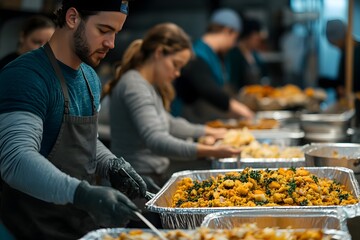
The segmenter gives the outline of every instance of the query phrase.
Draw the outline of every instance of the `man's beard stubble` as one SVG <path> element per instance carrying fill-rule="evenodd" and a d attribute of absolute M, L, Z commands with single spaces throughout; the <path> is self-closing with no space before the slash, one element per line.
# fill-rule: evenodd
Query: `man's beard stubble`
<path fill-rule="evenodd" d="M 74 46 L 76 55 L 78 56 L 81 61 L 93 67 L 97 67 L 97 63 L 95 63 L 91 60 L 90 55 L 90 48 L 85 35 L 85 24 L 82 20 L 74 34 L 73 39 L 74 37 Z"/>

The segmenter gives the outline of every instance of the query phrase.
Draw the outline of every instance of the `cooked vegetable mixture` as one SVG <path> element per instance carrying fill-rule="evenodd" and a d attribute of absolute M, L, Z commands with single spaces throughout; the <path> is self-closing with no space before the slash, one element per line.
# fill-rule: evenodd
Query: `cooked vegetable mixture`
<path fill-rule="evenodd" d="M 207 207 L 231 207 L 244 206 L 248 207 L 263 206 L 306 206 L 343 205 L 354 204 L 358 202 L 351 192 L 345 190 L 345 186 L 334 180 L 327 179 L 318 177 L 303 168 L 295 168 L 272 170 L 255 170 L 248 168 L 240 172 L 231 172 L 201 181 L 185 178 L 178 183 L 177 189 L 173 197 L 172 207 L 188 208 Z"/>
<path fill-rule="evenodd" d="M 289 229 L 285 230 L 281 230 L 274 228 L 266 228 L 262 229 L 257 227 L 256 224 L 245 224 L 243 226 L 229 230 L 216 229 L 216 230 L 205 228 L 199 228 L 194 231 L 185 232 L 180 230 L 173 230 L 163 234 L 168 240 L 243 240 L 241 239 L 248 240 L 330 240 L 330 237 L 325 237 L 323 231 L 314 229 L 315 230 L 308 230 L 295 232 Z M 122 233 L 116 238 L 108 236 L 102 239 L 107 240 L 155 240 L 160 239 L 154 235 L 154 234 L 140 230 L 134 230 L 127 233 Z"/>

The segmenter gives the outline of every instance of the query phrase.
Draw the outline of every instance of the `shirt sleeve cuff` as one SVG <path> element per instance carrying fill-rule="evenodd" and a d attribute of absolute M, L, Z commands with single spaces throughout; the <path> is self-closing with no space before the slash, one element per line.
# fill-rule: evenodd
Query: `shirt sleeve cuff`
<path fill-rule="evenodd" d="M 205 126 L 203 125 L 195 125 L 194 128 L 194 138 L 198 138 L 205 135 Z"/>

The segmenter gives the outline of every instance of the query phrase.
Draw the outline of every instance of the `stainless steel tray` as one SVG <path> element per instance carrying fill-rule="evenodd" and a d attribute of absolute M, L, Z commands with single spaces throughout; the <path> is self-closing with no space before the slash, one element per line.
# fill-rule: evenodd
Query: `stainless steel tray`
<path fill-rule="evenodd" d="M 130 231 L 132 229 L 119 228 L 115 228 L 111 229 L 102 229 L 95 231 L 89 233 L 79 240 L 103 240 L 104 237 L 108 235 L 109 236 L 116 238 L 115 237 L 119 236 L 121 233 Z M 330 240 L 351 240 L 351 239 L 350 235 L 346 232 L 337 230 L 325 229 L 324 232 L 325 237 L 330 237 Z M 143 231 L 148 232 L 152 232 L 146 229 Z M 293 231 L 291 230 L 282 230 L 285 231 Z M 187 231 L 191 232 L 191 229 Z M 302 230 L 297 230 L 300 231 Z"/>
<path fill-rule="evenodd" d="M 274 119 L 280 121 L 295 119 L 296 119 L 298 118 L 298 114 L 296 112 L 292 111 L 260 111 L 256 113 L 256 118 L 259 119 Z"/>
<path fill-rule="evenodd" d="M 304 146 L 304 150 L 306 161 L 306 165 L 310 167 L 337 166 L 345 167 L 351 169 L 356 173 L 360 173 L 360 144 L 346 143 L 317 143 Z M 337 156 L 333 154 L 336 152 Z"/>
<path fill-rule="evenodd" d="M 172 198 L 177 188 L 177 184 L 182 178 L 189 177 L 193 179 L 202 180 L 209 178 L 209 177 L 234 171 L 235 170 L 204 170 L 200 171 L 186 171 L 175 173 L 153 199 L 146 203 L 146 208 L 151 211 L 159 213 L 164 227 L 170 229 L 177 228 L 181 228 L 185 229 L 199 227 L 205 216 L 211 213 L 228 211 L 249 210 L 247 211 L 260 210 L 265 212 L 269 210 L 287 211 L 292 210 L 301 210 L 305 209 L 319 211 L 336 210 L 339 206 L 299 206 L 261 207 L 237 207 L 201 208 L 175 208 L 171 207 L 172 203 Z M 360 192 L 358 183 L 352 170 L 346 168 L 328 167 L 323 167 L 317 168 L 311 167 L 306 169 L 320 177 L 324 177 L 337 180 L 346 186 L 347 190 L 352 191 L 352 192 L 356 198 L 360 198 Z M 354 217 L 360 215 L 360 204 L 353 204 L 351 205 L 341 206 L 346 217 Z M 240 172 L 243 169 L 239 169 Z"/>
<path fill-rule="evenodd" d="M 287 129 L 276 129 L 272 130 L 251 130 L 251 132 L 254 136 L 257 141 L 264 143 L 273 144 L 283 146 L 296 146 L 300 145 L 302 138 L 306 135 L 303 131 Z"/>
<path fill-rule="evenodd" d="M 347 131 L 351 125 L 351 120 L 356 112 L 352 110 L 339 114 L 302 114 L 300 118 L 300 123 L 301 129 L 305 131 L 306 134 L 311 133 L 334 133 L 338 135 L 346 135 Z"/>
<path fill-rule="evenodd" d="M 341 209 L 320 211 L 307 210 L 301 209 L 303 210 L 291 210 L 283 212 L 273 210 L 263 211 L 254 210 L 252 211 L 236 211 L 212 213 L 206 216 L 201 226 L 204 227 L 220 229 L 230 229 L 241 226 L 242 224 L 251 223 L 256 223 L 258 227 L 262 228 L 269 227 L 274 227 L 284 229 L 290 227 L 293 229 L 308 229 L 312 228 L 342 230 L 340 231 L 348 232 L 346 221 L 343 211 Z"/>
<path fill-rule="evenodd" d="M 258 119 L 274 119 L 278 121 L 280 125 L 280 129 L 284 128 L 289 129 L 299 130 L 300 128 L 300 112 L 290 111 L 259 111 L 258 113 L 257 111 L 255 118 Z"/>
<path fill-rule="evenodd" d="M 261 159 L 253 158 L 241 158 L 239 162 L 237 158 L 226 158 L 222 159 L 216 159 L 212 160 L 212 169 L 237 169 L 249 167 L 256 168 L 278 168 L 283 167 L 281 168 L 300 167 L 304 167 L 306 162 L 305 163 L 305 158 L 295 158 L 291 159 L 277 158 L 269 158 L 265 159 L 259 158 Z"/>

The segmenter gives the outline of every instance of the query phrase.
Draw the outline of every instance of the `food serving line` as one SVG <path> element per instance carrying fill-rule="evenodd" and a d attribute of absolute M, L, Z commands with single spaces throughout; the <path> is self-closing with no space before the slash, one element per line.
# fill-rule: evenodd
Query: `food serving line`
<path fill-rule="evenodd" d="M 212 170 L 176 172 L 160 191 L 150 201 L 146 203 L 146 207 L 149 211 L 159 213 L 164 229 L 194 229 L 201 226 L 217 229 L 230 229 L 243 226 L 243 224 L 256 223 L 258 227 L 274 227 L 286 230 L 290 225 L 293 231 L 316 228 L 323 229 L 324 236 L 330 237 L 325 239 L 351 239 L 346 222 L 350 218 L 360 216 L 360 203 L 338 206 L 281 206 L 231 207 L 220 207 L 182 208 L 173 206 L 173 199 L 181 179 L 188 178 L 201 181 L 234 171 L 238 172 L 247 167 L 274 170 L 280 168 L 303 167 L 316 177 L 331 179 L 344 185 L 347 191 L 351 192 L 356 199 L 360 199 L 360 191 L 358 181 L 360 177 L 360 145 L 351 143 L 325 143 L 329 142 L 345 141 L 349 139 L 351 121 L 354 115 L 352 111 L 334 114 L 325 113 L 321 114 L 302 114 L 286 111 L 267 111 L 258 113 L 258 119 L 272 118 L 279 123 L 274 125 L 274 129 L 255 129 L 249 130 L 259 144 L 274 144 L 283 148 L 290 146 L 300 148 L 305 156 L 298 158 L 244 158 L 240 157 L 227 159 L 212 159 Z M 103 239 L 104 234 L 109 234 L 116 237 L 123 232 L 128 232 L 129 229 L 105 229 L 90 233 L 83 239 Z M 237 120 L 220 121 L 229 128 L 237 125 Z M 320 143 L 306 144 L 315 135 Z"/>

